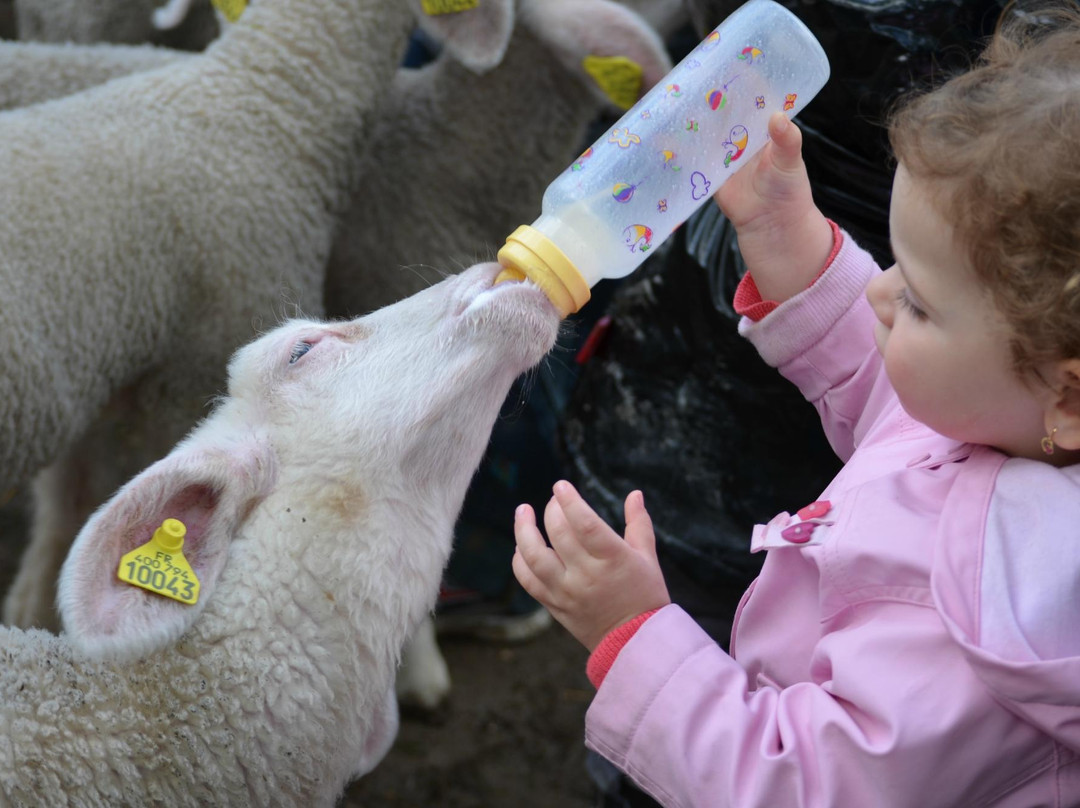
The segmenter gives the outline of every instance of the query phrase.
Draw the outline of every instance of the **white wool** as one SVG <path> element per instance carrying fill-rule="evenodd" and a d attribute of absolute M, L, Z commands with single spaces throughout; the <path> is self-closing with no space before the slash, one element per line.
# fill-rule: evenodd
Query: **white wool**
<path fill-rule="evenodd" d="M 398 718 L 391 688 L 402 642 L 434 602 L 458 510 L 513 378 L 541 359 L 554 342 L 559 315 L 532 284 L 504 284 L 478 308 L 468 303 L 491 285 L 499 267 L 482 265 L 357 322 L 290 321 L 237 352 L 230 366 L 229 394 L 194 432 L 165 457 L 123 487 L 82 528 L 63 570 L 60 602 L 67 634 L 0 629 L 0 804 L 331 806 L 349 780 L 371 769 L 392 744 Z M 183 550 L 203 586 L 198 606 L 188 606 L 122 583 L 115 576 L 120 556 L 141 544 L 163 517 L 181 517 L 189 527 Z M 289 361 L 301 341 L 312 347 L 296 362 Z"/>
<path fill-rule="evenodd" d="M 329 261 L 326 301 L 328 314 L 350 317 L 393 302 L 480 258 L 491 258 L 509 231 L 535 218 L 544 186 L 576 157 L 589 124 L 609 104 L 581 65 L 585 55 L 627 56 L 642 66 L 644 91 L 671 67 L 659 36 L 631 7 L 668 32 L 685 18 L 674 0 L 639 0 L 618 4 L 602 0 L 520 0 L 512 39 L 508 24 L 515 21 L 509 4 L 484 1 L 474 12 L 429 19 L 425 27 L 446 46 L 441 58 L 421 70 L 399 69 L 367 135 L 358 188 L 345 215 Z M 50 625 L 51 584 L 58 563 L 84 513 L 64 516 L 74 482 L 67 463 L 39 477 L 33 540 L 6 605 L 5 617 L 19 625 Z M 192 57 L 177 52 L 118 46 L 41 47 L 20 56 L 36 59 L 34 66 L 21 65 L 29 80 L 6 88 L 3 67 L 9 61 L 17 66 L 20 55 L 8 57 L 0 44 L 0 109 L 7 93 L 29 101 L 56 97 L 95 84 L 95 75 L 121 75 L 143 58 L 181 61 Z M 85 441 L 78 453 L 96 458 L 94 478 L 107 481 L 83 499 L 97 502 L 124 479 L 114 469 L 132 469 L 116 460 L 115 445 L 161 431 L 157 412 L 114 400 L 91 446 Z M 426 624 L 406 660 L 399 683 L 402 698 L 432 707 L 449 692 L 449 676 Z M 153 458 L 139 454 L 142 465 Z M 33 99 L 31 85 L 42 93 Z"/>
<path fill-rule="evenodd" d="M 363 135 L 396 69 L 415 11 L 395 0 L 262 0 L 205 53 L 48 102 L 0 113 L 0 282 L 6 293 L 0 336 L 10 348 L 0 358 L 0 488 L 4 490 L 51 464 L 38 478 L 31 551 L 44 561 L 32 582 L 20 578 L 9 594 L 4 618 L 22 625 L 49 624 L 54 564 L 87 512 L 138 470 L 162 455 L 192 427 L 221 388 L 226 361 L 234 348 L 295 310 L 320 315 L 324 269 L 337 220 L 354 190 Z"/>
<path fill-rule="evenodd" d="M 114 78 L 126 76 L 194 58 L 194 54 L 150 45 L 132 45 L 128 46 L 57 44 L 30 42 L 0 42 L 0 110 L 9 110 L 63 97 L 90 87 L 95 87 Z"/>

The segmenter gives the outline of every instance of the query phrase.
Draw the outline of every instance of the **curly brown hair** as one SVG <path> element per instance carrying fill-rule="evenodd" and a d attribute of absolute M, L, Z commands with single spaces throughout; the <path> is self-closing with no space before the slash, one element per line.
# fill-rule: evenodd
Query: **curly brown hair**
<path fill-rule="evenodd" d="M 1073 1 L 1022 12 L 1013 6 L 1006 9 L 992 39 L 969 71 L 954 77 L 935 90 L 901 101 L 889 117 L 889 136 L 894 155 L 912 176 L 936 183 L 941 214 L 952 224 L 968 251 L 978 281 L 984 284 L 1012 329 L 1012 352 L 1017 373 L 1023 378 L 1038 377 L 1038 368 L 1051 361 L 1080 357 L 1080 12 Z"/>

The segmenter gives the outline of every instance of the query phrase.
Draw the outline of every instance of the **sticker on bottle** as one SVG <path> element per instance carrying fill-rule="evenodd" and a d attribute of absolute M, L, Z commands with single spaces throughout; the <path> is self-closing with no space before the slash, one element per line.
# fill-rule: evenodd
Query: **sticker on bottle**
<path fill-rule="evenodd" d="M 593 79 L 606 96 L 618 107 L 623 110 L 629 110 L 637 101 L 641 92 L 643 80 L 643 69 L 640 64 L 624 56 L 604 56 L 588 55 L 583 60 L 583 68 Z"/>
<path fill-rule="evenodd" d="M 195 604 L 199 598 L 200 583 L 194 571 L 182 553 L 182 549 L 186 528 L 183 523 L 175 519 L 165 519 L 148 542 L 122 556 L 117 574 L 121 581 L 189 605 Z"/>
<path fill-rule="evenodd" d="M 429 16 L 436 16 L 467 11 L 476 8 L 479 4 L 479 0 L 421 0 L 422 11 Z"/>
<path fill-rule="evenodd" d="M 225 18 L 229 23 L 234 23 L 240 18 L 247 6 L 247 0 L 212 0 L 212 4 Z"/>

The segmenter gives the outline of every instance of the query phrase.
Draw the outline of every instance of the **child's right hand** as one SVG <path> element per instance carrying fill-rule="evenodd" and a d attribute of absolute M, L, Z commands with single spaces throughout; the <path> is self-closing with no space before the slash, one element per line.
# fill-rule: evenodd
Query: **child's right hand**
<path fill-rule="evenodd" d="M 625 503 L 626 534 L 624 539 L 601 519 L 569 482 L 561 481 L 554 486 L 554 494 L 545 511 L 544 520 L 551 546 L 547 545 L 536 523 L 535 513 L 529 505 L 519 506 L 515 513 L 515 534 L 517 546 L 512 565 L 515 576 L 527 592 L 545 606 L 562 625 L 591 652 L 610 631 L 645 612 L 665 606 L 670 600 L 656 553 L 654 530 L 640 491 L 631 492 Z"/>
<path fill-rule="evenodd" d="M 769 118 L 769 141 L 751 161 L 721 186 L 715 195 L 715 200 L 736 229 L 740 251 L 763 299 L 782 302 L 807 288 L 820 272 L 832 250 L 833 237 L 830 225 L 813 201 L 810 184 L 801 155 L 802 136 L 800 130 L 780 111 Z"/>

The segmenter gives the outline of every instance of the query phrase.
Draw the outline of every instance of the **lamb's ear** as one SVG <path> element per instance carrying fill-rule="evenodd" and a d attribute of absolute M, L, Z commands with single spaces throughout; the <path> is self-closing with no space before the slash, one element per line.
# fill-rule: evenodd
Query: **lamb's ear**
<path fill-rule="evenodd" d="M 599 98 L 615 108 L 627 110 L 670 71 L 672 62 L 659 34 L 640 14 L 609 0 L 548 0 L 542 3 L 531 3 L 522 8 L 520 24 L 526 24 L 542 38 L 568 70 L 578 72 Z"/>
<path fill-rule="evenodd" d="M 515 20 L 514 0 L 417 0 L 421 6 L 419 17 L 421 28 L 439 42 L 450 56 L 474 72 L 482 73 L 496 66 L 502 61 L 512 33 Z"/>
<path fill-rule="evenodd" d="M 58 605 L 65 630 L 75 646 L 94 657 L 131 658 L 145 655 L 177 640 L 193 623 L 213 594 L 226 560 L 232 535 L 254 505 L 271 491 L 276 472 L 273 454 L 264 440 L 254 437 L 208 445 L 195 435 L 125 485 L 91 517 L 77 537 L 63 567 L 59 583 Z M 117 577 L 122 555 L 147 542 L 165 518 L 177 518 L 188 528 L 182 551 L 201 584 L 197 602 L 189 605 L 123 582 Z"/>

